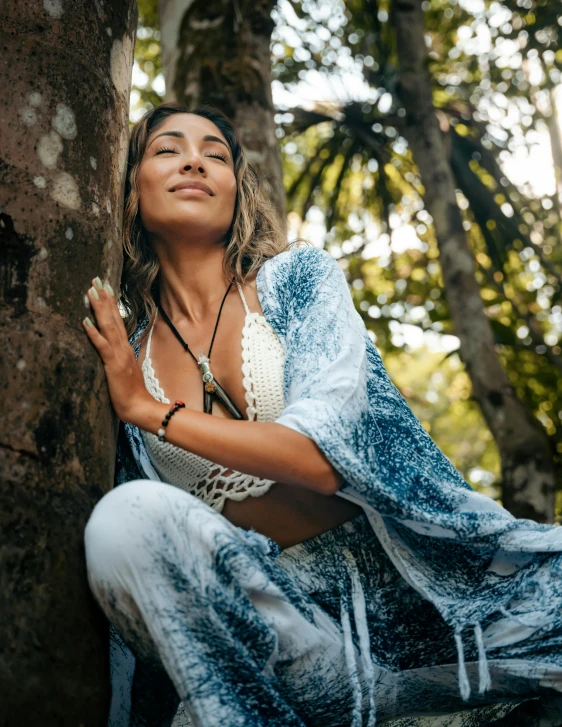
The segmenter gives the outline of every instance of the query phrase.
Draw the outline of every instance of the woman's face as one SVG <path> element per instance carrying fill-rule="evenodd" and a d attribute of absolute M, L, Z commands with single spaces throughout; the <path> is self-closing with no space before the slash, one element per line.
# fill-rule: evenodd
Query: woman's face
<path fill-rule="evenodd" d="M 232 224 L 237 190 L 232 156 L 226 140 L 214 123 L 203 117 L 185 112 L 170 115 L 159 128 L 150 135 L 140 166 L 138 180 L 140 198 L 139 207 L 142 222 L 147 231 L 159 239 L 164 239 L 182 234 L 189 240 L 221 241 Z"/>

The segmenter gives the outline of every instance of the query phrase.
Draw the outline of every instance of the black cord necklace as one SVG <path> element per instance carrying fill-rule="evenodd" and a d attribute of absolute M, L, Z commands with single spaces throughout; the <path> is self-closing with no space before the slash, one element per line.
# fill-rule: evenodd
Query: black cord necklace
<path fill-rule="evenodd" d="M 243 419 L 243 416 L 230 397 L 215 378 L 210 368 L 210 359 L 219 321 L 226 298 L 234 281 L 231 281 L 222 300 L 216 321 L 209 349 L 207 356 L 202 351 L 198 360 L 175 327 L 158 300 L 157 306 L 164 320 L 184 349 L 193 358 L 200 370 L 203 381 L 203 408 L 205 413 L 212 413 L 213 397 L 218 399 L 235 419 Z"/>

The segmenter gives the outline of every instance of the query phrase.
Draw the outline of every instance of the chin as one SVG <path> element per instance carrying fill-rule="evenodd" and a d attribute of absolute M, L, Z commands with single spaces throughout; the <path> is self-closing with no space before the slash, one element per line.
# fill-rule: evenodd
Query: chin
<path fill-rule="evenodd" d="M 165 225 L 159 226 L 162 231 L 164 237 L 167 235 L 177 235 L 182 233 L 189 238 L 202 238 L 215 239 L 218 241 L 222 241 L 230 228 L 230 221 L 222 225 L 217 225 L 217 219 L 206 219 L 199 214 L 177 216 L 171 220 L 168 218 Z"/>

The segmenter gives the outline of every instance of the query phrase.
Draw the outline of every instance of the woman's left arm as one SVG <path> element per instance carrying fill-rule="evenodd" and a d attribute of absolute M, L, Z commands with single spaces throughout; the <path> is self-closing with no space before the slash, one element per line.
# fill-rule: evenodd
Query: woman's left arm
<path fill-rule="evenodd" d="M 281 424 L 230 420 L 187 409 L 180 409 L 172 417 L 166 430 L 166 440 L 173 444 L 230 469 L 282 483 L 298 485 L 326 495 L 334 494 L 343 482 L 341 477 L 311 438 Z M 100 289 L 99 277 L 87 293 L 99 327 L 86 318 L 83 324 L 87 334 L 102 359 L 107 378 L 110 396 L 117 415 L 122 421 L 133 424 L 146 431 L 156 433 L 170 406 L 155 401 L 146 389 L 141 369 L 129 344 L 124 324 L 114 297 L 104 288 Z"/>

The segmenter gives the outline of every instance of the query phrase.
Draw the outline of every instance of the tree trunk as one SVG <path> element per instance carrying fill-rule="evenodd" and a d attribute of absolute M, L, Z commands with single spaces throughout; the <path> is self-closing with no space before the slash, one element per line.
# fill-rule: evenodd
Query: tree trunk
<path fill-rule="evenodd" d="M 558 111 L 558 107 L 555 88 L 550 88 L 550 113 L 547 118 L 547 122 L 551 146 L 551 150 L 555 175 L 556 185 L 556 191 L 559 203 L 562 204 L 562 135 L 560 129 L 560 115 Z"/>
<path fill-rule="evenodd" d="M 128 107 L 136 18 L 135 1 L 44 0 L 40 3 L 14 2 L 5 4 L 2 15 L 2 92 L 0 119 L 0 268 L 0 342 L 5 411 L 0 420 L 0 457 L 3 463 L 0 490 L 0 696 L 1 726 L 107 725 L 109 688 L 107 625 L 87 586 L 82 531 L 95 502 L 112 487 L 116 423 L 111 409 L 102 364 L 80 325 L 87 312 L 83 296 L 96 275 L 109 280 L 117 290 L 121 267 L 120 227 L 128 137 Z"/>
<path fill-rule="evenodd" d="M 534 519 L 543 522 L 552 522 L 554 514 L 555 473 L 550 443 L 545 432 L 517 398 L 496 352 L 493 333 L 482 302 L 475 274 L 474 261 L 462 223 L 461 215 L 456 202 L 454 181 L 433 105 L 431 80 L 426 65 L 427 51 L 424 39 L 424 23 L 420 0 L 393 0 L 393 20 L 396 31 L 399 62 L 399 94 L 406 111 L 404 132 L 420 172 L 425 190 L 424 199 L 427 210 L 431 214 L 438 243 L 446 296 L 455 331 L 460 340 L 460 354 L 472 382 L 473 394 L 481 408 L 499 449 L 502 468 L 502 498 L 504 506 L 516 516 Z"/>
<path fill-rule="evenodd" d="M 166 100 L 174 100 L 193 108 L 205 104 L 212 104 L 225 113 L 235 124 L 240 131 L 241 141 L 250 162 L 265 180 L 267 192 L 281 215 L 281 220 L 285 221 L 285 197 L 280 155 L 275 131 L 274 112 L 271 87 L 272 78 L 271 69 L 270 40 L 274 24 L 271 15 L 275 0 L 260 0 L 253 2 L 246 0 L 210 0 L 206 3 L 196 3 L 192 0 L 160 0 L 160 21 L 162 60 L 166 84 Z"/>

